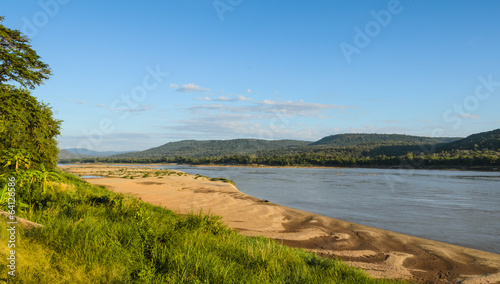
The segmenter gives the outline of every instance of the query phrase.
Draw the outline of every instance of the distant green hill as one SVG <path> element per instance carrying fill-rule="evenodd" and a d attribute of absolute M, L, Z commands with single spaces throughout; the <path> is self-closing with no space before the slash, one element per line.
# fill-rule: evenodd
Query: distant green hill
<path fill-rule="evenodd" d="M 309 145 L 308 147 L 295 149 L 295 153 L 314 153 L 320 155 L 331 155 L 357 157 L 372 157 L 381 155 L 390 156 L 397 156 L 404 155 L 409 152 L 416 154 L 433 152 L 439 146 L 459 139 L 461 138 L 455 138 L 441 137 L 437 138 L 414 136 L 398 134 L 339 134 L 325 137 Z"/>
<path fill-rule="evenodd" d="M 462 139 L 449 143 L 438 148 L 438 151 L 464 150 L 485 150 L 500 151 L 500 129 L 496 129 L 496 130 L 474 134 Z"/>
<path fill-rule="evenodd" d="M 233 140 L 209 140 L 205 141 L 189 140 L 168 143 L 161 146 L 138 152 L 115 155 L 112 157 L 121 158 L 150 158 L 173 157 L 181 156 L 186 157 L 201 157 L 214 156 L 237 155 L 244 155 L 253 154 L 259 151 L 271 150 L 295 146 L 305 146 L 312 143 L 308 141 L 290 140 L 270 140 L 248 139 L 237 139 Z"/>
<path fill-rule="evenodd" d="M 60 149 L 58 155 L 59 160 L 74 159 L 85 158 L 90 156 L 86 155 L 75 153 L 64 149 Z"/>
<path fill-rule="evenodd" d="M 437 138 L 413 136 L 398 134 L 339 134 L 325 137 L 309 145 L 312 146 L 320 146 L 318 145 L 334 147 L 346 147 L 370 144 L 394 144 L 392 145 L 401 144 L 405 145 L 412 144 L 433 144 L 448 143 L 459 139 L 461 138 Z"/>
<path fill-rule="evenodd" d="M 340 134 L 326 137 L 312 143 L 307 141 L 289 140 L 274 140 L 274 141 L 254 139 L 216 140 L 199 141 L 194 139 L 168 143 L 161 146 L 138 152 L 115 155 L 112 158 L 163 158 L 186 157 L 192 158 L 230 156 L 235 155 L 255 155 L 259 156 L 286 155 L 302 153 L 310 153 L 334 155 L 344 155 L 347 151 L 351 157 L 385 155 L 390 156 L 403 155 L 409 152 L 428 152 L 434 150 L 436 145 L 441 145 L 461 138 L 435 138 L 393 134 Z"/>
<path fill-rule="evenodd" d="M 170 143 L 143 151 L 116 155 L 109 157 L 92 157 L 76 159 L 67 159 L 62 162 L 141 163 L 159 163 L 204 164 L 244 165 L 301 166 L 380 167 L 399 168 L 444 168 L 496 170 L 500 167 L 500 129 L 493 131 L 475 134 L 465 138 L 452 138 L 442 137 L 436 138 L 394 134 L 342 134 L 325 137 L 315 142 L 292 140 L 277 140 L 273 141 L 252 139 L 218 140 L 201 141 L 189 140 Z"/>
<path fill-rule="evenodd" d="M 58 155 L 58 159 L 61 160 L 76 159 L 94 157 L 106 157 L 118 154 L 128 153 L 130 152 L 116 151 L 95 151 L 82 148 L 72 148 L 68 149 L 60 149 Z"/>
<path fill-rule="evenodd" d="M 95 151 L 83 148 L 67 148 L 69 149 L 64 149 L 64 150 L 81 155 L 92 157 L 105 157 L 120 154 L 129 153 L 134 151 Z"/>

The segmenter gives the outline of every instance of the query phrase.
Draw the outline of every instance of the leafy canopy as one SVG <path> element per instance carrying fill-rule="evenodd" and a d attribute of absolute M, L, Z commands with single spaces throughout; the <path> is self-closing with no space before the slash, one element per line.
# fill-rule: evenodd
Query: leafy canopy
<path fill-rule="evenodd" d="M 34 89 L 36 86 L 41 84 L 43 80 L 48 79 L 52 73 L 48 65 L 41 61 L 40 56 L 32 49 L 27 36 L 22 35 L 20 31 L 10 29 L 2 25 L 4 17 L 0 16 L 0 84 L 5 84 L 10 81 L 15 81 L 25 88 Z"/>
<path fill-rule="evenodd" d="M 7 85 L 0 85 L 0 124 L 0 150 L 1 156 L 7 157 L 8 151 L 12 152 L 12 149 L 21 149 L 29 154 L 35 168 L 40 168 L 41 163 L 50 168 L 56 167 L 58 150 L 57 145 L 56 136 L 60 135 L 60 127 L 61 121 L 53 118 L 53 114 L 51 109 L 48 105 L 38 102 L 26 89 L 17 89 Z M 13 162 L 21 161 L 16 158 Z"/>
<path fill-rule="evenodd" d="M 48 65 L 42 62 L 36 52 L 32 49 L 28 38 L 19 31 L 7 28 L 1 24 L 4 18 L 0 16 L 0 155 L 0 173 L 10 170 L 27 170 L 30 164 L 33 169 L 44 169 L 43 164 L 50 169 L 56 167 L 58 150 L 55 137 L 60 135 L 60 127 L 61 121 L 53 118 L 53 113 L 48 105 L 38 102 L 36 98 L 32 96 L 29 90 L 40 84 L 52 74 Z M 9 82 L 12 81 L 16 82 L 22 86 L 18 88 Z"/>

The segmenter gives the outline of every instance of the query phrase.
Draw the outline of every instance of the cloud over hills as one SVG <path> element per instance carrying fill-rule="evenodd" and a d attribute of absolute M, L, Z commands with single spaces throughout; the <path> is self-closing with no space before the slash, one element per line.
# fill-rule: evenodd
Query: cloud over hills
<path fill-rule="evenodd" d="M 208 92 L 212 91 L 210 89 L 201 87 L 193 83 L 191 83 L 183 85 L 180 87 L 176 84 L 171 83 L 170 86 L 171 87 L 176 89 L 176 91 L 181 92 Z"/>

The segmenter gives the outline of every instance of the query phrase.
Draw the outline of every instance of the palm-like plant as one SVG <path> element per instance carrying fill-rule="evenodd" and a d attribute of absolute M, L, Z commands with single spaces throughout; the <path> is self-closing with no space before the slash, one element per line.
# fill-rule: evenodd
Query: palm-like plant
<path fill-rule="evenodd" d="M 42 184 L 43 193 L 46 193 L 47 183 L 49 181 L 55 181 L 59 182 L 61 178 L 61 176 L 54 171 L 53 170 L 47 171 L 44 166 L 45 165 L 41 164 L 41 171 L 35 171 L 38 176 L 39 180 L 43 183 Z"/>

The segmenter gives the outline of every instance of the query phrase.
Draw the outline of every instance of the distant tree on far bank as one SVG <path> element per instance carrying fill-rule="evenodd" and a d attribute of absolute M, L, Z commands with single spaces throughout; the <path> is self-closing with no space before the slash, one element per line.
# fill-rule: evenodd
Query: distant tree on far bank
<path fill-rule="evenodd" d="M 55 137 L 60 135 L 60 127 L 61 121 L 54 119 L 51 108 L 46 104 L 38 102 L 36 98 L 32 96 L 29 90 L 40 84 L 51 75 L 50 67 L 42 62 L 29 43 L 29 39 L 18 31 L 7 28 L 1 24 L 4 18 L 0 16 L 0 166 L 0 173 L 9 170 L 22 169 L 24 165 L 31 165 L 31 168 L 39 169 L 45 167 L 50 169 L 56 167 L 58 150 Z M 15 83 L 21 85 L 16 88 Z"/>

